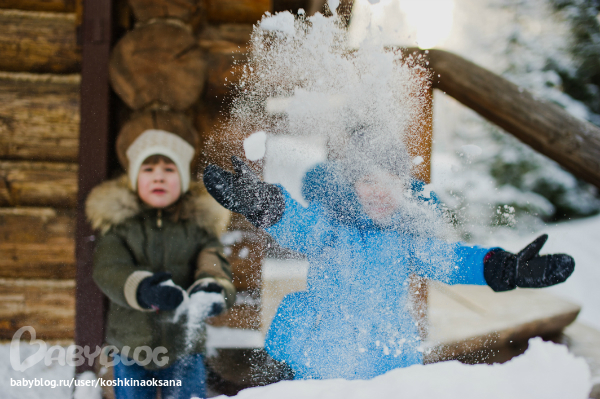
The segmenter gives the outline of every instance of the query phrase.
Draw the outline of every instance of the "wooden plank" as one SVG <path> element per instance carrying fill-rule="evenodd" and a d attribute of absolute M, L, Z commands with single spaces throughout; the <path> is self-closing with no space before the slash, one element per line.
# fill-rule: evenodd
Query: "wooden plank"
<path fill-rule="evenodd" d="M 49 206 L 59 208 L 75 208 L 77 195 L 77 176 L 78 168 L 77 164 L 67 163 L 34 162 L 18 161 L 0 161 L 0 177 L 5 183 L 4 193 L 0 192 L 0 198 L 8 196 L 8 203 L 0 203 L 0 206 Z"/>
<path fill-rule="evenodd" d="M 11 9 L 33 11 L 60 12 L 67 13 L 71 13 L 75 11 L 75 0 L 0 0 L 0 9 Z"/>
<path fill-rule="evenodd" d="M 81 54 L 76 45 L 75 14 L 53 13 L 13 10 L 0 10 L 0 55 L 0 70 L 8 71 L 50 73 L 70 73 L 79 72 L 81 68 Z"/>
<path fill-rule="evenodd" d="M 456 55 L 440 50 L 429 50 L 427 55 L 430 65 L 436 77 L 433 82 L 434 88 L 438 88 L 521 140 L 537 151 L 554 160 L 575 175 L 600 188 L 600 129 L 588 122 L 575 118 L 559 106 L 544 101 L 507 80 Z"/>
<path fill-rule="evenodd" d="M 495 294 L 488 286 L 472 286 L 464 285 L 448 286 L 441 283 L 429 284 L 428 311 L 429 333 L 427 345 L 431 350 L 425 353 L 427 362 L 461 358 L 477 352 L 483 352 L 487 355 L 492 355 L 496 351 L 515 346 L 520 343 L 526 343 L 529 338 L 536 336 L 550 337 L 558 334 L 576 318 L 581 308 L 577 305 L 547 293 L 542 290 L 530 289 L 519 289 Z"/>
<path fill-rule="evenodd" d="M 39 75 L 24 73 L 10 73 L 0 72 L 0 157 L 6 159 L 62 161 L 76 162 L 79 142 L 80 75 Z"/>
<path fill-rule="evenodd" d="M 74 235 L 75 223 L 75 210 L 57 210 L 49 208 L 0 208 L 0 278 L 59 279 L 73 279 L 75 275 Z"/>
<path fill-rule="evenodd" d="M 37 338 L 65 339 L 73 337 L 75 308 L 75 280 L 52 281 L 41 280 L 0 279 L 0 338 L 10 339 L 18 329 L 24 326 L 32 326 L 36 330 Z"/>
<path fill-rule="evenodd" d="M 255 23 L 260 20 L 265 12 L 271 12 L 273 8 L 272 0 L 205 0 L 205 4 L 208 21 L 214 23 Z"/>

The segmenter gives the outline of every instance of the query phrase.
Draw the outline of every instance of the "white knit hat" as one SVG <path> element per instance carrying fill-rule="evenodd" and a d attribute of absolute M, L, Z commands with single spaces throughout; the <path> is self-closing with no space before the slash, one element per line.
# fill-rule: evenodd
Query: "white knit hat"
<path fill-rule="evenodd" d="M 195 152 L 194 147 L 178 135 L 162 130 L 151 129 L 145 131 L 139 136 L 134 141 L 128 148 L 126 153 L 129 163 L 128 174 L 133 190 L 137 192 L 137 182 L 139 170 L 145 159 L 153 155 L 163 155 L 171 159 L 177 167 L 180 175 L 182 194 L 188 190 L 190 182 L 190 165 Z"/>

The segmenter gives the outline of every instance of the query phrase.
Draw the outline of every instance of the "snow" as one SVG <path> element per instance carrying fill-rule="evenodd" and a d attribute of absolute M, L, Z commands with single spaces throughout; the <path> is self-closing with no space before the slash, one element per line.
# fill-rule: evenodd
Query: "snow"
<path fill-rule="evenodd" d="M 247 138 L 243 141 L 243 146 L 245 153 L 246 158 L 252 161 L 256 161 L 263 158 L 265 154 L 266 150 L 266 145 L 267 135 L 265 131 L 259 131 L 252 134 Z"/>
<path fill-rule="evenodd" d="M 294 17 L 290 12 L 286 11 L 272 15 L 268 14 L 263 18 L 259 24 L 259 26 L 262 30 L 274 32 L 281 32 L 290 36 L 295 36 Z"/>
<path fill-rule="evenodd" d="M 199 291 L 189 296 L 184 296 L 184 300 L 175 311 L 173 321 L 178 322 L 182 316 L 186 315 L 186 340 L 185 347 L 187 351 L 191 350 L 195 342 L 199 338 L 198 334 L 204 329 L 204 321 L 208 316 L 214 304 L 221 304 L 223 309 L 225 308 L 225 303 L 223 295 L 219 293 L 215 293 Z"/>
<path fill-rule="evenodd" d="M 348 381 L 340 379 L 326 380 L 284 381 L 264 387 L 251 388 L 242 391 L 235 397 L 240 399 L 303 398 L 343 399 L 364 398 L 401 398 L 438 399 L 493 399 L 497 398 L 526 399 L 587 399 L 591 388 L 591 380 L 589 368 L 585 361 L 568 353 L 566 347 L 542 341 L 539 337 L 530 340 L 528 349 L 524 354 L 503 364 L 487 365 L 467 365 L 454 361 L 445 362 L 428 365 L 419 365 L 394 370 L 370 380 L 358 380 Z"/>

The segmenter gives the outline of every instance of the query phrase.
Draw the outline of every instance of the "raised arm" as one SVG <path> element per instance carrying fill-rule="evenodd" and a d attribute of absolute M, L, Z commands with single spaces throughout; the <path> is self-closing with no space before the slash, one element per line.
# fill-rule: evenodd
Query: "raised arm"
<path fill-rule="evenodd" d="M 517 254 L 510 253 L 499 248 L 483 248 L 475 246 L 468 246 L 457 243 L 451 244 L 432 239 L 427 240 L 415 246 L 414 254 L 416 274 L 450 284 L 465 284 L 488 285 L 495 291 L 504 291 L 511 290 L 517 287 L 528 288 L 540 288 L 558 284 L 565 281 L 574 271 L 575 262 L 571 256 L 564 254 L 538 255 L 548 236 L 544 234 L 536 239 Z"/>
<path fill-rule="evenodd" d="M 319 249 L 323 244 L 322 238 L 330 229 L 318 204 L 314 203 L 307 209 L 293 199 L 281 186 L 271 184 L 261 181 L 253 171 L 237 157 L 232 157 L 234 173 L 225 170 L 215 165 L 209 165 L 205 170 L 203 180 L 207 190 L 223 207 L 243 215 L 255 226 L 266 229 L 281 245 L 306 254 Z"/>

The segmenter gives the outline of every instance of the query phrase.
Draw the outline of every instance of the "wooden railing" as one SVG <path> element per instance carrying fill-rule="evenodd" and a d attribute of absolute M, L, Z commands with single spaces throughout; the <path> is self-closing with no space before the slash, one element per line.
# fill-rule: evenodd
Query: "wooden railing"
<path fill-rule="evenodd" d="M 457 55 L 441 50 L 427 50 L 410 49 L 406 51 L 421 53 L 428 61 L 434 77 L 433 87 L 441 90 L 513 135 L 532 148 L 554 160 L 574 175 L 600 188 L 600 128 L 588 122 L 576 118 L 559 106 L 542 100 L 511 82 Z"/>

